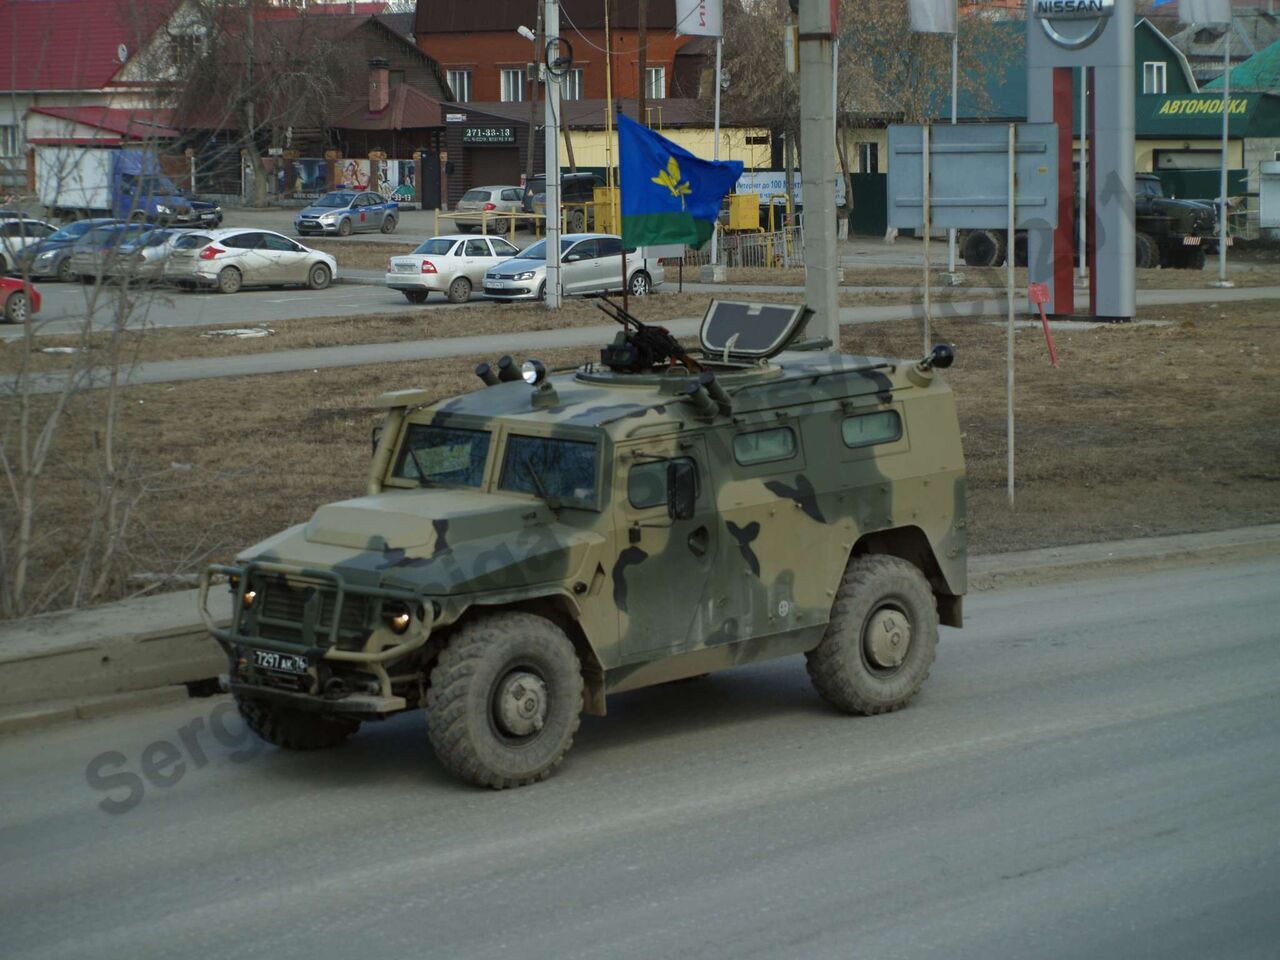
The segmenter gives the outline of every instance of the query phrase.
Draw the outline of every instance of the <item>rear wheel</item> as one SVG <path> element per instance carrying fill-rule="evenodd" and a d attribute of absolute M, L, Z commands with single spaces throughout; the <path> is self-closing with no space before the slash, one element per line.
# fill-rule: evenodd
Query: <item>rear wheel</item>
<path fill-rule="evenodd" d="M 845 712 L 872 715 L 896 710 L 906 705 L 925 682 L 936 654 L 938 618 L 932 590 L 920 569 L 904 559 L 886 555 L 868 555 L 852 560 L 838 588 L 828 627 L 819 645 L 806 655 L 808 672 L 817 691 L 828 703 Z"/>
<path fill-rule="evenodd" d="M 566 223 L 568 228 L 568 232 L 575 233 L 579 233 L 584 231 L 586 227 L 586 214 L 584 210 L 578 209 L 574 209 L 569 212 L 566 217 Z"/>
<path fill-rule="evenodd" d="M 225 267 L 217 276 L 217 288 L 220 293 L 227 294 L 233 294 L 239 291 L 243 284 L 243 276 L 236 267 Z"/>
<path fill-rule="evenodd" d="M 392 216 L 387 216 L 382 223 L 380 229 L 383 234 L 389 234 L 394 232 L 397 226 L 396 218 Z"/>
<path fill-rule="evenodd" d="M 1138 231 L 1135 237 L 1135 262 L 1137 267 L 1141 269 L 1153 268 L 1159 264 L 1159 252 L 1156 244 L 1150 235 Z"/>
<path fill-rule="evenodd" d="M 319 263 L 314 265 L 308 270 L 307 284 L 310 289 L 317 290 L 323 290 L 329 286 L 332 278 L 331 273 L 327 265 Z"/>
<path fill-rule="evenodd" d="M 406 290 L 401 292 L 410 303 L 419 304 L 426 302 L 430 292 L 423 290 Z"/>
<path fill-rule="evenodd" d="M 961 252 L 966 264 L 971 267 L 992 267 L 1001 265 L 1005 259 L 1005 239 L 1002 233 L 990 230 L 973 230 L 966 238 Z"/>
<path fill-rule="evenodd" d="M 629 293 L 634 296 L 645 296 L 651 292 L 651 279 L 647 273 L 643 271 L 637 271 L 630 279 L 628 286 Z"/>
<path fill-rule="evenodd" d="M 301 711 L 266 701 L 237 696 L 236 700 L 239 711 L 247 726 L 262 739 L 274 745 L 290 750 L 310 750 L 331 748 L 341 743 L 360 728 L 358 721 Z"/>
<path fill-rule="evenodd" d="M 350 219 L 345 218 L 340 221 L 338 229 L 338 235 L 345 237 L 351 235 L 353 228 Z"/>
<path fill-rule="evenodd" d="M 1177 265 L 1185 269 L 1196 270 L 1203 270 L 1206 264 L 1207 257 L 1203 244 L 1192 247 L 1187 247 L 1181 255 Z"/>
<path fill-rule="evenodd" d="M 550 776 L 572 744 L 581 717 L 583 683 L 578 658 L 565 633 L 550 620 L 526 612 L 502 611 L 475 618 L 456 629 L 431 672 L 426 709 L 428 732 L 438 759 L 451 773 L 473 784 L 500 789 L 538 782 Z"/>
<path fill-rule="evenodd" d="M 457 277 L 451 283 L 448 290 L 448 298 L 451 303 L 464 303 L 469 300 L 472 290 L 472 285 L 469 279 L 465 277 Z"/>
<path fill-rule="evenodd" d="M 23 290 L 12 292 L 5 301 L 3 315 L 5 320 L 11 323 L 18 324 L 24 323 L 28 316 L 29 305 L 27 295 Z"/>

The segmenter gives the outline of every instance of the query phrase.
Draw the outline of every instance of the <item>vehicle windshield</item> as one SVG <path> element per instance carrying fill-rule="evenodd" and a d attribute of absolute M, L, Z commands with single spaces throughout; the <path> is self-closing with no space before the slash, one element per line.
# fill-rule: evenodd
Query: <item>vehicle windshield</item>
<path fill-rule="evenodd" d="M 597 443 L 592 442 L 554 438 L 512 435 L 507 441 L 499 487 L 504 490 L 525 493 L 568 504 L 589 507 L 596 506 Z"/>
<path fill-rule="evenodd" d="M 328 193 L 316 201 L 312 206 L 331 208 L 341 208 L 349 206 L 357 194 L 344 192 Z"/>
<path fill-rule="evenodd" d="M 546 240 L 544 239 L 533 244 L 514 256 L 513 258 L 518 259 L 545 260 L 546 254 Z M 575 241 L 563 239 L 561 241 L 561 252 L 562 254 L 570 248 Z"/>
<path fill-rule="evenodd" d="M 410 424 L 395 465 L 393 476 L 416 481 L 421 485 L 441 485 L 479 487 L 483 481 L 491 434 L 486 431 L 437 426 L 428 424 Z"/>
<path fill-rule="evenodd" d="M 75 240 L 83 236 L 95 227 L 90 221 L 79 221 L 63 227 L 59 229 L 48 238 L 51 241 L 66 241 Z"/>
<path fill-rule="evenodd" d="M 184 250 L 198 249 L 208 244 L 211 240 L 210 236 L 195 234 L 188 234 L 179 238 L 175 243 L 175 249 Z"/>
<path fill-rule="evenodd" d="M 1138 192 L 1143 195 L 1157 197 L 1161 197 L 1161 184 L 1159 180 L 1139 179 L 1137 183 Z"/>
<path fill-rule="evenodd" d="M 161 195 L 179 195 L 180 192 L 169 178 L 161 176 L 139 178 L 137 182 L 137 191 L 146 195 L 156 196 Z"/>
<path fill-rule="evenodd" d="M 417 248 L 413 252 L 417 254 L 442 255 L 447 254 L 458 241 L 454 239 L 442 238 L 433 238 L 425 241 Z"/>
<path fill-rule="evenodd" d="M 464 201 L 477 202 L 487 201 L 491 198 L 488 190 L 473 189 L 466 192 L 461 199 Z"/>

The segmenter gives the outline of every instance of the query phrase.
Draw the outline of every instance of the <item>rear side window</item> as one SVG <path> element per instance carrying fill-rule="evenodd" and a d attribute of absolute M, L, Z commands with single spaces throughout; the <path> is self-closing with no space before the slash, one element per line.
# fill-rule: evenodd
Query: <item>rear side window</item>
<path fill-rule="evenodd" d="M 519 201 L 521 198 L 521 191 L 513 188 L 502 191 L 502 200 L 507 201 Z"/>
<path fill-rule="evenodd" d="M 674 461 L 664 459 L 644 462 L 634 465 L 628 473 L 628 498 L 631 505 L 639 510 L 665 505 L 667 501 L 667 477 L 668 465 Z M 695 462 L 689 458 L 678 458 L 679 462 L 687 463 L 694 469 L 695 489 L 697 484 L 697 471 Z"/>
<path fill-rule="evenodd" d="M 794 456 L 796 451 L 795 434 L 789 426 L 736 435 L 733 442 L 735 459 L 741 465 L 751 465 L 788 459 Z"/>
<path fill-rule="evenodd" d="M 481 239 L 466 240 L 466 245 L 465 256 L 471 256 L 486 257 L 490 256 L 490 251 L 485 241 Z"/>
<path fill-rule="evenodd" d="M 896 441 L 902 437 L 901 417 L 897 411 L 888 410 L 845 418 L 841 425 L 842 440 L 848 448 L 857 448 Z"/>
<path fill-rule="evenodd" d="M 254 232 L 256 233 L 246 233 L 229 237 L 223 241 L 223 246 L 238 249 L 254 249 L 263 244 L 263 234 Z"/>
<path fill-rule="evenodd" d="M 620 256 L 622 252 L 621 239 L 608 237 L 597 240 L 598 246 L 597 256 L 601 257 L 612 256 Z"/>

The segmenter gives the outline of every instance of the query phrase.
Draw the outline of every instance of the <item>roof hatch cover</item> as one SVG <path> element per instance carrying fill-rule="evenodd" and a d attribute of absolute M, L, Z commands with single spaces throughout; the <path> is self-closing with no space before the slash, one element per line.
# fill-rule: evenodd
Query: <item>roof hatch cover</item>
<path fill-rule="evenodd" d="M 710 359 L 741 362 L 768 359 L 783 351 L 802 331 L 812 311 L 802 304 L 782 304 L 713 300 L 704 316 L 700 330 L 700 343 L 705 355 Z"/>

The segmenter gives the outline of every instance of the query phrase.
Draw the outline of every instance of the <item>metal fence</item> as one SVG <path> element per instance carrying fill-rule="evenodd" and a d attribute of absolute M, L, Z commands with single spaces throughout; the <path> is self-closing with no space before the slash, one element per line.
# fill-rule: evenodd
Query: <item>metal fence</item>
<path fill-rule="evenodd" d="M 782 268 L 803 263 L 803 227 L 798 225 L 769 232 L 723 233 L 720 238 L 720 262 L 727 267 Z M 711 246 L 709 242 L 699 250 L 685 249 L 685 265 L 701 266 L 710 263 Z"/>

